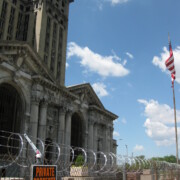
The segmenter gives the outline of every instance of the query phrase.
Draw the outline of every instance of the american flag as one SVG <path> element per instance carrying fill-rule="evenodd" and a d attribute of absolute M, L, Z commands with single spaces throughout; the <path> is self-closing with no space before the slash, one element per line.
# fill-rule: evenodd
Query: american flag
<path fill-rule="evenodd" d="M 170 38 L 168 36 L 169 42 L 169 50 L 170 54 L 169 58 L 165 61 L 165 64 L 167 68 L 171 73 L 172 83 L 174 85 L 175 76 L 176 74 L 174 62 L 174 58 L 171 44 Z"/>

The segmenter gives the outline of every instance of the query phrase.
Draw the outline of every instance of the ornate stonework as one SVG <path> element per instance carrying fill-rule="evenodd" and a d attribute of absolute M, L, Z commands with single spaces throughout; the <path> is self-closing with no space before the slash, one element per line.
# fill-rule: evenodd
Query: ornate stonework
<path fill-rule="evenodd" d="M 26 40 L 16 39 L 15 33 L 11 40 L 7 40 L 6 33 L 2 35 L 0 43 L 0 89 L 3 84 L 8 84 L 11 88 L 16 90 L 21 98 L 21 102 L 23 107 L 22 114 L 21 127 L 26 127 L 20 129 L 20 133 L 26 133 L 35 138 L 50 139 L 59 143 L 63 143 L 69 146 L 72 142 L 78 145 L 78 138 L 82 141 L 81 146 L 92 149 L 97 152 L 100 149 L 106 151 L 113 151 L 113 141 L 112 137 L 113 129 L 113 121 L 118 117 L 114 114 L 106 109 L 105 108 L 89 83 L 69 87 L 65 87 L 64 82 L 65 75 L 66 49 L 67 37 L 68 17 L 69 3 L 73 1 L 64 1 L 63 7 L 60 5 L 52 4 L 50 0 L 44 1 L 38 0 L 35 8 L 31 7 L 32 11 L 35 10 L 35 12 L 28 12 L 31 18 L 27 31 L 28 36 L 27 36 Z M 54 65 L 54 70 L 53 72 L 50 66 L 52 59 L 49 54 L 47 64 L 44 59 L 46 54 L 44 48 L 47 38 L 44 29 L 48 28 L 46 24 L 49 17 L 52 24 L 57 24 L 50 27 L 57 27 L 62 30 L 62 42 L 55 42 L 57 43 L 56 56 L 59 52 L 58 43 L 61 43 L 62 48 L 61 51 L 62 54 L 61 59 L 53 62 L 61 61 L 60 77 L 57 77 L 57 69 L 58 64 Z M 32 44 L 32 37 L 36 36 L 37 42 Z M 50 39 L 52 39 L 52 28 L 49 32 Z M 1 15 L 2 2 L 4 1 L 0 1 L 0 13 Z M 55 35 L 60 37 L 60 31 L 55 31 L 59 33 Z M 8 26 L 9 19 L 6 22 L 6 26 Z M 8 1 L 10 7 L 12 2 Z M 14 18 L 18 21 L 18 17 Z M 50 48 L 48 52 L 52 52 Z M 34 14 L 38 15 L 35 18 Z M 41 23 L 42 27 L 39 27 Z"/>

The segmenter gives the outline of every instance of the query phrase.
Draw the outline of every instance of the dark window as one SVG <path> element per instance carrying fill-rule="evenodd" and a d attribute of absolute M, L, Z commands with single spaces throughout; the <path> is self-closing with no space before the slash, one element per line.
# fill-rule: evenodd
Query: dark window
<path fill-rule="evenodd" d="M 19 13 L 18 18 L 17 26 L 16 30 L 17 28 L 16 33 L 16 38 L 17 40 L 21 40 L 22 28 L 22 17 L 23 17 L 22 13 Z"/>
<path fill-rule="evenodd" d="M 34 22 L 33 33 L 32 42 L 33 46 L 35 43 L 35 37 L 36 29 L 35 31 L 36 26 L 37 12 L 35 13 Z"/>
<path fill-rule="evenodd" d="M 20 10 L 23 11 L 24 10 L 24 6 L 22 5 L 20 5 Z"/>
<path fill-rule="evenodd" d="M 53 35 L 52 42 L 51 57 L 51 63 L 50 68 L 53 73 L 54 70 L 56 56 L 56 44 L 57 30 L 57 25 L 54 21 L 53 30 Z"/>
<path fill-rule="evenodd" d="M 7 2 L 5 1 L 3 1 L 2 9 L 1 13 L 1 17 L 4 18 L 5 18 L 6 13 L 7 9 Z"/>
<path fill-rule="evenodd" d="M 49 54 L 49 50 L 50 36 L 51 25 L 51 21 L 50 17 L 47 17 L 46 33 L 46 37 L 45 41 L 44 52 L 45 53 L 44 58 L 44 62 L 47 63 Z"/>
<path fill-rule="evenodd" d="M 15 8 L 13 7 L 11 7 L 11 10 L 9 20 L 8 31 L 8 35 L 7 40 L 11 40 L 12 38 L 13 32 L 14 18 L 15 12 Z"/>
<path fill-rule="evenodd" d="M 59 80 L 60 78 L 61 65 L 62 59 L 62 49 L 63 35 L 63 30 L 64 29 L 60 28 L 59 33 L 59 38 L 58 42 L 59 40 L 58 45 L 58 57 L 57 62 L 58 60 L 57 67 L 57 74 L 56 76 Z"/>
<path fill-rule="evenodd" d="M 13 0 L 12 3 L 16 5 L 17 4 L 17 0 Z"/>
<path fill-rule="evenodd" d="M 30 11 L 30 7 L 26 7 L 26 12 Z"/>
<path fill-rule="evenodd" d="M 27 39 L 28 26 L 29 22 L 29 15 L 27 15 L 25 16 L 24 27 L 23 40 L 26 41 Z"/>

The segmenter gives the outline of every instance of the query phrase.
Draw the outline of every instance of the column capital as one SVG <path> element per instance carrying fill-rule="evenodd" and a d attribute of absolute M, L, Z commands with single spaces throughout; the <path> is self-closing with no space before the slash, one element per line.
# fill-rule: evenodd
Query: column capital
<path fill-rule="evenodd" d="M 68 114 L 72 115 L 74 111 L 73 110 L 73 106 L 66 106 L 66 110 L 67 114 Z"/>
<path fill-rule="evenodd" d="M 63 106 L 61 106 L 59 107 L 59 111 L 61 114 L 65 114 L 67 112 L 67 108 Z"/>
<path fill-rule="evenodd" d="M 32 96 L 31 99 L 31 104 L 35 104 L 39 105 L 40 101 L 40 97 L 36 96 Z"/>
<path fill-rule="evenodd" d="M 73 110 L 69 109 L 67 109 L 66 113 L 68 116 L 72 116 L 73 112 Z"/>
<path fill-rule="evenodd" d="M 93 118 L 89 118 L 88 121 L 89 126 L 90 125 L 94 125 L 95 121 Z"/>
<path fill-rule="evenodd" d="M 47 108 L 49 102 L 46 100 L 42 100 L 40 103 L 41 107 L 43 108 Z"/>

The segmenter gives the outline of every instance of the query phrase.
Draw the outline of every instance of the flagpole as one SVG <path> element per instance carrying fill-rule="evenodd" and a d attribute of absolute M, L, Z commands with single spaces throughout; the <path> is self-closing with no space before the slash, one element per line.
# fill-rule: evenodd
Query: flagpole
<path fill-rule="evenodd" d="M 179 163 L 178 160 L 179 162 L 178 151 L 178 142 L 177 129 L 176 113 L 176 107 L 175 98 L 174 85 L 174 81 L 172 85 L 173 92 L 173 96 L 174 110 L 174 116 L 175 128 L 175 132 L 176 146 L 176 157 L 177 165 Z"/>

